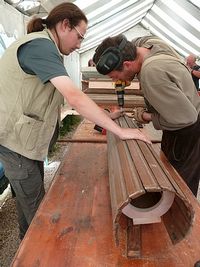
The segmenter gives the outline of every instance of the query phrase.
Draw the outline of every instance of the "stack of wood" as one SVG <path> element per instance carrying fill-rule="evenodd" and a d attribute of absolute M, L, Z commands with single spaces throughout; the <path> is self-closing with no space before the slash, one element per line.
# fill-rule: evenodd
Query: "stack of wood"
<path fill-rule="evenodd" d="M 115 86 L 111 79 L 101 75 L 97 72 L 95 67 L 89 67 L 82 70 L 82 73 L 84 78 L 82 81 L 82 88 L 85 93 L 94 101 L 99 105 L 103 107 L 107 107 L 116 106 L 118 105 L 116 92 L 115 91 Z M 145 106 L 143 95 L 139 87 L 139 83 L 137 79 L 134 79 L 131 84 L 131 85 L 125 88 L 124 103 L 125 101 L 125 108 L 132 108 L 140 106 Z"/>

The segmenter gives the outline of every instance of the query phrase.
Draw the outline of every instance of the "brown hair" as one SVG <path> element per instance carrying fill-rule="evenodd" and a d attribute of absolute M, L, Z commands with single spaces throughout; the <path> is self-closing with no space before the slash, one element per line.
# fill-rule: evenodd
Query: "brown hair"
<path fill-rule="evenodd" d="M 94 63 L 97 64 L 97 63 L 102 55 L 105 51 L 106 50 L 112 48 L 119 47 L 119 46 L 122 41 L 124 37 L 122 34 L 120 34 L 118 35 L 113 37 L 109 37 L 103 40 L 103 41 L 96 49 L 93 58 Z M 123 62 L 127 60 L 127 61 L 131 61 L 135 60 L 136 56 L 136 47 L 129 41 L 128 40 L 125 46 L 121 52 L 120 50 L 120 52 L 122 56 L 122 61 L 121 65 L 116 68 L 116 70 L 121 70 L 122 68 Z"/>
<path fill-rule="evenodd" d="M 49 29 L 51 29 L 55 27 L 57 23 L 64 20 L 64 19 L 68 19 L 71 26 L 71 27 L 76 26 L 78 25 L 80 21 L 84 20 L 87 24 L 89 22 L 88 21 L 85 15 L 81 9 L 72 3 L 66 3 L 66 2 L 56 6 L 56 7 L 52 9 L 46 19 L 38 18 L 40 17 L 33 17 L 30 21 L 27 26 L 27 33 L 42 31 L 45 27 L 45 26 Z"/>

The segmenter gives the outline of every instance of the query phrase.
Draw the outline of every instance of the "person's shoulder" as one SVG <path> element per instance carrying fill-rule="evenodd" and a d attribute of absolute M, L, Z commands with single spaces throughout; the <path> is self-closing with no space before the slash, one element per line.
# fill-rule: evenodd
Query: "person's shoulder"
<path fill-rule="evenodd" d="M 149 41 L 150 36 L 140 36 L 142 37 L 137 37 L 132 40 L 132 42 L 135 46 L 140 47 L 144 45 L 147 41 L 148 39 Z"/>
<path fill-rule="evenodd" d="M 53 41 L 49 39 L 45 38 L 40 37 L 42 38 L 37 38 L 30 41 L 29 44 L 33 46 L 45 47 L 50 48 L 56 48 L 56 47 Z"/>
<path fill-rule="evenodd" d="M 153 45 L 160 44 L 162 42 L 163 42 L 159 37 L 152 35 L 146 35 L 148 36 L 144 36 L 133 39 L 132 42 L 135 46 L 140 47 L 148 48 L 148 49 L 152 48 Z"/>
<path fill-rule="evenodd" d="M 27 44 L 27 48 L 30 53 L 34 55 L 35 54 L 45 55 L 54 54 L 58 54 L 58 51 L 54 42 L 46 38 L 37 38 L 32 40 Z"/>

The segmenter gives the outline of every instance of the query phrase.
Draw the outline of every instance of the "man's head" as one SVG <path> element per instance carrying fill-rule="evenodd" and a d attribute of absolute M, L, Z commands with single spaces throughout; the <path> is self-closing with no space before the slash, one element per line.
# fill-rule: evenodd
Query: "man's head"
<path fill-rule="evenodd" d="M 186 59 L 186 63 L 191 69 L 195 64 L 196 66 L 196 56 L 192 54 L 190 54 Z"/>
<path fill-rule="evenodd" d="M 95 62 L 96 66 L 98 72 L 104 75 L 108 75 L 110 77 L 114 79 L 118 79 L 118 77 L 113 77 L 112 73 L 117 74 L 119 74 L 123 72 L 124 70 L 124 66 L 125 62 L 132 61 L 134 61 L 136 57 L 136 47 L 129 41 L 128 41 L 124 35 L 118 35 L 114 37 L 109 37 L 104 40 L 97 48 L 93 57 L 93 61 Z"/>

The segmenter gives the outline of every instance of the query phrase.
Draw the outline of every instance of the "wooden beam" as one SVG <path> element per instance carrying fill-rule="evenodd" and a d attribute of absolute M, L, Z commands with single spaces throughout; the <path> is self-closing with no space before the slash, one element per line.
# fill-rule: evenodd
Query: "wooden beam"
<path fill-rule="evenodd" d="M 127 235 L 127 257 L 132 258 L 140 258 L 141 256 L 141 225 L 133 225 L 133 224 L 132 220 L 128 218 Z"/>

